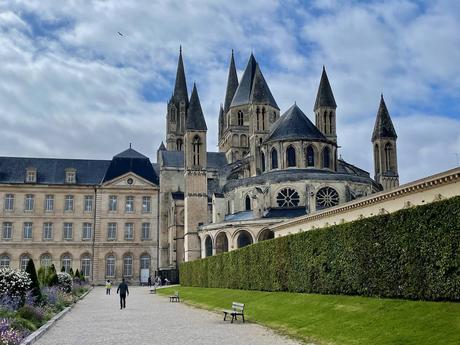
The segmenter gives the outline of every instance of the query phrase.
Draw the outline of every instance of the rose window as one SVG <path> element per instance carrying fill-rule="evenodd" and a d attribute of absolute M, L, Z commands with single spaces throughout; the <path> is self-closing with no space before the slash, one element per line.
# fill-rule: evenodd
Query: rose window
<path fill-rule="evenodd" d="M 298 206 L 300 200 L 299 195 L 296 190 L 289 188 L 285 188 L 280 191 L 277 196 L 277 203 L 279 207 L 294 207 Z"/>
<path fill-rule="evenodd" d="M 339 204 L 339 197 L 338 193 L 335 189 L 328 187 L 324 187 L 319 190 L 316 194 L 316 203 L 317 209 L 323 209 L 335 206 Z"/>

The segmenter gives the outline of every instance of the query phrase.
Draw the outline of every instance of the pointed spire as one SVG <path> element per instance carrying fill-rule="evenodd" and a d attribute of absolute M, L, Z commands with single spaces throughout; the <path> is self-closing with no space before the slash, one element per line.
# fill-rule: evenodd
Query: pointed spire
<path fill-rule="evenodd" d="M 227 113 L 231 104 L 233 98 L 238 87 L 238 80 L 236 68 L 234 58 L 234 53 L 232 48 L 232 51 L 229 69 L 227 85 L 224 107 L 223 109 L 225 114 Z"/>
<path fill-rule="evenodd" d="M 189 107 L 187 112 L 186 125 L 186 130 L 207 130 L 206 122 L 203 114 L 197 90 L 195 83 L 194 82 L 193 90 L 191 95 Z"/>
<path fill-rule="evenodd" d="M 377 113 L 376 120 L 372 137 L 372 141 L 382 138 L 389 138 L 396 139 L 397 135 L 387 108 L 382 93 L 379 108 Z"/>
<path fill-rule="evenodd" d="M 166 151 L 167 150 L 163 142 L 164 141 L 162 141 L 158 149 L 158 151 Z"/>
<path fill-rule="evenodd" d="M 175 86 L 173 96 L 174 101 L 179 102 L 184 101 L 187 106 L 188 104 L 188 95 L 186 81 L 185 73 L 182 55 L 182 48 L 180 45 L 180 50 L 177 71 L 176 75 Z"/>
<path fill-rule="evenodd" d="M 222 104 L 221 103 L 219 112 L 218 127 L 218 139 L 220 140 L 221 137 L 224 130 L 224 112 Z"/>
<path fill-rule="evenodd" d="M 324 106 L 336 109 L 337 107 L 333 94 L 327 75 L 324 65 L 323 64 L 323 68 L 320 82 L 314 107 L 314 112 L 318 108 Z"/>
<path fill-rule="evenodd" d="M 234 97 L 231 103 L 231 106 L 235 106 L 249 104 L 252 102 L 258 102 L 259 99 L 263 99 L 275 108 L 279 109 L 262 74 L 257 62 L 252 53 L 237 89 Z"/>

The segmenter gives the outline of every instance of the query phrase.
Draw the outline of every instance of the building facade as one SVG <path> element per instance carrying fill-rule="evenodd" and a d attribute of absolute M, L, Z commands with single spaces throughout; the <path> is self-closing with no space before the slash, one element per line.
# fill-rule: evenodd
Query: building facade
<path fill-rule="evenodd" d="M 312 113 L 315 123 L 295 104 L 282 113 L 255 57 L 251 54 L 242 76 L 238 79 L 235 60 L 232 52 L 224 101 L 220 107 L 217 127 L 219 152 L 207 152 L 208 127 L 202 110 L 196 84 L 188 97 L 184 60 L 180 50 L 174 90 L 166 108 L 166 146 L 162 143 L 156 153 L 156 164 L 131 148 L 106 161 L 0 157 L 0 200 L 2 231 L 0 246 L 0 265 L 24 267 L 29 257 L 45 266 L 52 263 L 58 268 L 80 270 L 95 283 L 125 277 L 136 283 L 147 274 L 160 274 L 175 282 L 179 263 L 239 248 L 275 237 L 272 227 L 294 218 L 308 215 L 386 190 L 397 187 L 399 182 L 396 149 L 397 136 L 382 95 L 371 140 L 375 164 L 375 177 L 338 157 L 339 139 L 336 123 L 337 106 L 325 68 L 323 68 Z"/>

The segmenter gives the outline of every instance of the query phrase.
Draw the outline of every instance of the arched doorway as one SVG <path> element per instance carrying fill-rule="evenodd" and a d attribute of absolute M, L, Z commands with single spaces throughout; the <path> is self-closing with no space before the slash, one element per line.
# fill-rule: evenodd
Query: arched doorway
<path fill-rule="evenodd" d="M 217 235 L 216 240 L 216 254 L 225 253 L 223 252 L 228 252 L 228 240 L 227 236 L 225 232 L 221 232 Z"/>
<path fill-rule="evenodd" d="M 238 233 L 237 238 L 237 248 L 242 248 L 246 246 L 251 245 L 253 242 L 251 234 L 247 231 L 246 230 L 242 230 Z"/>
<path fill-rule="evenodd" d="M 212 255 L 212 240 L 210 236 L 206 236 L 205 241 L 205 257 L 213 256 Z"/>

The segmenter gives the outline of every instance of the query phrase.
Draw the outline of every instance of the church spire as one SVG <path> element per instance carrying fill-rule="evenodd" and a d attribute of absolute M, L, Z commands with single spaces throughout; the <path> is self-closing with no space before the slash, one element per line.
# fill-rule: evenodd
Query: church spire
<path fill-rule="evenodd" d="M 185 73 L 182 55 L 182 49 L 180 46 L 180 50 L 177 70 L 176 77 L 175 86 L 173 95 L 173 99 L 177 102 L 179 103 L 183 100 L 187 106 L 188 104 L 188 95 L 186 81 Z"/>
<path fill-rule="evenodd" d="M 320 82 L 315 103 L 314 108 L 314 112 L 320 107 L 327 107 L 335 109 L 337 106 L 333 94 L 328 78 L 326 72 L 324 65 L 323 64 L 323 68 Z"/>
<path fill-rule="evenodd" d="M 203 113 L 198 95 L 197 89 L 194 83 L 193 89 L 190 100 L 186 121 L 186 131 L 191 130 L 195 130 L 206 131 L 207 127 Z"/>
<path fill-rule="evenodd" d="M 226 91 L 224 107 L 223 109 L 225 115 L 228 111 L 231 103 L 236 91 L 238 87 L 238 80 L 235 63 L 234 58 L 234 53 L 232 48 L 232 50 L 231 57 L 228 76 L 227 87 Z"/>
<path fill-rule="evenodd" d="M 224 130 L 224 112 L 222 104 L 221 103 L 219 112 L 218 127 L 218 141 L 220 141 L 222 137 L 222 134 Z"/>
<path fill-rule="evenodd" d="M 376 120 L 372 137 L 372 141 L 375 141 L 377 139 L 387 138 L 396 139 L 397 135 L 387 108 L 382 94 L 381 93 L 380 105 L 377 113 Z"/>

